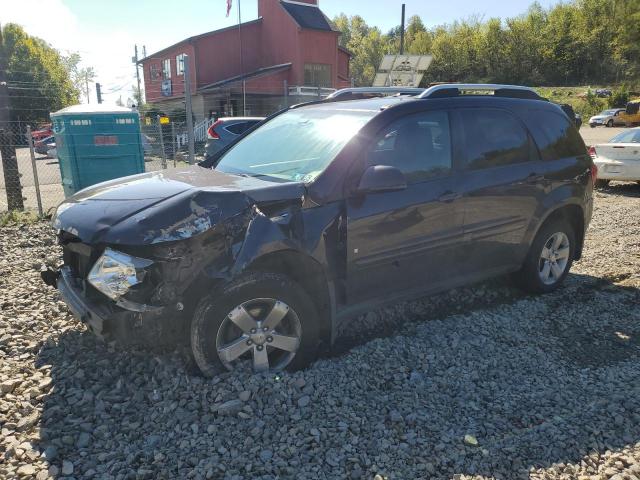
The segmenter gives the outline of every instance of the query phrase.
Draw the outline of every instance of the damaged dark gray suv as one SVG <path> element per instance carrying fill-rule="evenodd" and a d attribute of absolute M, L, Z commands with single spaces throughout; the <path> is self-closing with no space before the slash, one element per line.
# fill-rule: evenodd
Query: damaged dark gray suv
<path fill-rule="evenodd" d="M 185 170 L 153 172 L 104 183 L 83 190 L 59 206 L 54 219 L 65 262 L 58 271 L 42 272 L 46 282 L 57 287 L 73 314 L 101 336 L 128 341 L 149 340 L 162 343 L 189 338 L 195 360 L 205 376 L 245 365 L 256 371 L 300 368 L 313 359 L 321 342 L 332 343 L 342 322 L 375 307 L 510 273 L 525 290 L 546 293 L 558 287 L 582 252 L 584 235 L 592 213 L 592 192 L 596 170 L 576 129 L 559 107 L 540 98 L 530 89 L 516 86 L 451 84 L 432 87 L 418 97 L 392 97 L 341 102 L 319 102 L 297 106 L 272 116 L 209 161 Z"/>

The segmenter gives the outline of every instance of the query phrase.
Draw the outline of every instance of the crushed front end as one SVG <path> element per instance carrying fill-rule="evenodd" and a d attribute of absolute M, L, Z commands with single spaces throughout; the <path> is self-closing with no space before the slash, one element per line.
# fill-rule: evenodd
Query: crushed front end
<path fill-rule="evenodd" d="M 88 245 L 74 235 L 61 230 L 58 234 L 58 241 L 63 251 L 63 264 L 58 270 L 42 272 L 42 279 L 48 284 L 57 288 L 72 314 L 91 329 L 97 335 L 108 340 L 116 340 L 124 344 L 139 343 L 164 344 L 182 341 L 186 334 L 182 293 L 177 285 L 184 246 L 164 246 L 160 248 L 148 248 L 146 252 L 133 252 L 131 248 Z"/>

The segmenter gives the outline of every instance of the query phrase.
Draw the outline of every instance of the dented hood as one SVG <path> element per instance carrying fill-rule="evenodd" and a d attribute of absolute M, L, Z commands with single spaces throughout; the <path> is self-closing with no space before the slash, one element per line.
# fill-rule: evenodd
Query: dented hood
<path fill-rule="evenodd" d="M 152 172 L 123 178 L 95 185 L 79 192 L 60 205 L 53 220 L 54 227 L 76 235 L 85 243 L 94 244 L 98 243 L 132 245 L 152 244 L 189 238 L 205 231 L 229 218 L 248 211 L 254 204 L 259 206 L 264 203 L 300 200 L 306 191 L 302 183 L 277 183 L 259 179 L 233 175 L 197 166 L 186 169 Z"/>

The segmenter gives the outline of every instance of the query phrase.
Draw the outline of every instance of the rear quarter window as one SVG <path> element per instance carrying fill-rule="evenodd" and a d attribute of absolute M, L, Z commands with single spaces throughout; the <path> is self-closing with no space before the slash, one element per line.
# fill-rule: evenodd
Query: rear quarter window
<path fill-rule="evenodd" d="M 511 113 L 502 110 L 477 108 L 479 109 L 460 109 L 465 138 L 465 169 L 474 170 L 510 165 L 530 161 L 530 144 L 528 135 L 518 120 Z"/>
<path fill-rule="evenodd" d="M 528 112 L 528 123 L 543 160 L 551 160 L 570 157 L 580 156 L 586 154 L 586 147 L 580 135 L 575 127 L 566 116 L 559 112 L 537 109 L 530 109 Z"/>
<path fill-rule="evenodd" d="M 239 135 L 244 132 L 247 128 L 247 126 L 246 122 L 238 122 L 224 127 L 226 130 L 234 134 Z"/>

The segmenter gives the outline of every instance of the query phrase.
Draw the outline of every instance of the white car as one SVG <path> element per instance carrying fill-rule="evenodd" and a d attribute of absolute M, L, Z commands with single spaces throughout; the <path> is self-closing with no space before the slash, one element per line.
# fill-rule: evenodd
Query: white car
<path fill-rule="evenodd" d="M 640 183 L 640 127 L 636 127 L 625 131 L 613 137 L 608 143 L 600 144 L 590 147 L 589 152 L 593 159 L 598 169 L 596 187 L 605 187 L 611 180 L 628 181 L 635 181 Z"/>
<path fill-rule="evenodd" d="M 47 151 L 47 157 L 50 158 L 57 158 L 57 150 L 56 145 L 57 144 L 53 143 L 49 145 Z"/>
<path fill-rule="evenodd" d="M 625 112 L 625 108 L 617 108 L 613 109 L 609 109 L 603 111 L 597 115 L 593 116 L 589 119 L 589 124 L 592 129 L 599 125 L 610 127 L 614 127 L 612 126 L 626 123 L 619 118 L 620 113 Z"/>

